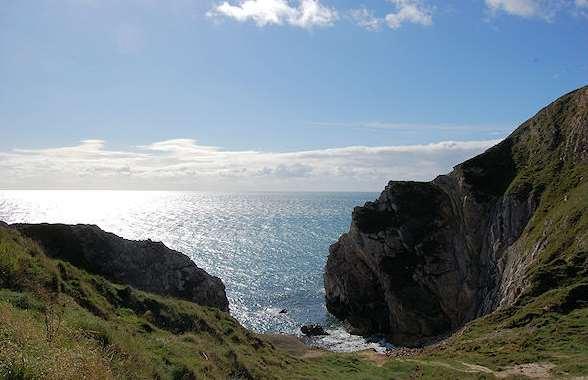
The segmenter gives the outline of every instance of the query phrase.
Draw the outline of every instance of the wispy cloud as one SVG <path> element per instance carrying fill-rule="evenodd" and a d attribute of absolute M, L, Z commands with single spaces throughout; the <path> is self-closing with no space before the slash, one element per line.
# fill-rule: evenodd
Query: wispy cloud
<path fill-rule="evenodd" d="M 368 9 L 365 7 L 361 7 L 363 8 L 353 9 L 348 12 L 349 18 L 357 25 L 367 30 L 371 31 L 375 31 L 380 30 L 384 22 L 384 19 L 378 17 L 374 14 L 373 10 Z"/>
<path fill-rule="evenodd" d="M 387 25 L 391 29 L 395 30 L 400 28 L 405 24 L 409 23 L 416 24 L 423 26 L 429 26 L 433 24 L 433 8 L 421 0 L 387 0 L 394 8 L 392 11 L 382 16 L 376 15 L 374 11 L 365 7 L 350 10 L 348 13 L 349 19 L 357 25 L 367 30 L 372 31 L 380 30 L 383 25 Z"/>
<path fill-rule="evenodd" d="M 452 166 L 494 145 L 498 140 L 476 141 L 448 141 L 429 144 L 373 147 L 357 146 L 290 152 L 233 151 L 199 144 L 193 139 L 174 139 L 122 150 L 108 150 L 103 140 L 86 140 L 75 146 L 44 149 L 19 149 L 0 153 L 0 188 L 112 188 L 222 190 L 377 190 L 390 179 L 407 180 L 427 180 L 450 170 Z"/>
<path fill-rule="evenodd" d="M 388 0 L 396 7 L 396 11 L 388 14 L 385 17 L 386 22 L 389 27 L 393 29 L 398 29 L 405 23 L 412 23 L 424 26 L 429 26 L 433 24 L 432 15 L 432 9 L 419 0 Z"/>
<path fill-rule="evenodd" d="M 542 19 L 546 21 L 552 21 L 562 11 L 567 10 L 573 13 L 583 12 L 583 10 L 588 9 L 588 0 L 485 0 L 486 7 L 492 15 L 502 13 L 525 18 L 529 18 Z"/>
<path fill-rule="evenodd" d="M 574 13 L 575 15 L 583 17 L 588 17 L 588 0 L 575 0 L 575 3 L 576 9 Z"/>
<path fill-rule="evenodd" d="M 426 0 L 381 0 L 390 4 L 392 8 L 388 13 L 378 15 L 375 10 L 365 6 L 349 9 L 338 9 L 324 4 L 319 0 L 233 0 L 219 3 L 206 13 L 208 17 L 214 19 L 228 18 L 241 22 L 253 22 L 260 27 L 271 25 L 287 25 L 307 29 L 332 26 L 340 19 L 345 19 L 369 31 L 377 31 L 386 26 L 393 30 L 399 29 L 406 24 L 414 24 L 427 27 L 433 25 L 433 16 L 435 8 Z M 491 16 L 504 14 L 531 19 L 541 19 L 551 22 L 560 13 L 565 10 L 572 14 L 583 16 L 588 15 L 588 0 L 484 0 L 481 4 Z"/>
<path fill-rule="evenodd" d="M 493 12 L 502 11 L 509 14 L 525 17 L 534 17 L 541 16 L 545 17 L 546 13 L 539 1 L 533 0 L 486 0 L 487 7 Z"/>
<path fill-rule="evenodd" d="M 260 27 L 271 25 L 288 25 L 308 29 L 316 27 L 326 27 L 334 25 L 340 18 L 340 14 L 357 25 L 371 31 L 379 30 L 384 24 L 393 29 L 397 29 L 408 22 L 425 26 L 433 25 L 432 8 L 425 4 L 423 0 L 385 0 L 395 8 L 391 12 L 382 16 L 377 16 L 373 10 L 363 6 L 359 8 L 338 10 L 333 7 L 325 5 L 318 0 L 241 0 L 237 2 L 225 1 L 214 6 L 207 14 L 208 18 L 217 19 L 227 18 L 242 22 L 253 22 Z"/>
<path fill-rule="evenodd" d="M 288 25 L 308 29 L 315 27 L 325 27 L 333 25 L 338 18 L 338 12 L 333 8 L 324 5 L 318 0 L 301 0 L 294 6 L 289 0 L 242 0 L 235 4 L 226 1 L 217 5 L 206 14 L 211 18 L 229 18 L 241 22 L 251 21 L 261 27 L 269 25 Z"/>

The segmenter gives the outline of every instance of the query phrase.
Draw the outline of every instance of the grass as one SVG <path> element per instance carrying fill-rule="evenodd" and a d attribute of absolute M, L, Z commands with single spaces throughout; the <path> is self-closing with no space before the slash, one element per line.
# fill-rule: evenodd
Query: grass
<path fill-rule="evenodd" d="M 0 379 L 76 379 L 80 378 L 107 379 L 117 378 L 150 379 L 240 378 L 245 379 L 359 379 L 468 378 L 477 379 L 494 378 L 493 374 L 464 368 L 464 363 L 482 365 L 497 371 L 514 364 L 547 361 L 557 365 L 556 373 L 561 375 L 588 374 L 588 310 L 583 304 L 565 308 L 582 284 L 577 283 L 545 293 L 532 302 L 487 316 L 472 323 L 442 346 L 413 358 L 381 360 L 373 360 L 363 354 L 321 353 L 313 357 L 290 354 L 263 338 L 245 329 L 227 313 L 188 302 L 141 292 L 127 286 L 115 284 L 63 262 L 46 257 L 38 246 L 15 231 L 0 227 Z M 48 334 L 47 323 L 58 326 L 52 334 Z"/>
<path fill-rule="evenodd" d="M 569 296 L 579 285 L 546 293 L 531 303 L 520 307 L 515 306 L 489 315 L 474 321 L 467 325 L 462 332 L 456 334 L 443 344 L 442 348 L 426 350 L 424 355 L 430 359 L 436 358 L 452 361 L 463 361 L 485 366 L 494 370 L 500 370 L 510 366 L 528 363 L 547 362 L 557 365 L 554 374 L 559 376 L 584 375 L 588 374 L 588 309 L 585 304 L 571 310 L 563 310 L 559 307 L 565 303 Z"/>
<path fill-rule="evenodd" d="M 266 365 L 283 366 L 291 359 L 280 356 L 271 346 L 240 326 L 232 317 L 215 309 L 198 306 L 188 302 L 160 297 L 111 283 L 98 276 L 94 276 L 63 262 L 47 258 L 35 244 L 14 231 L 0 229 L 0 318 L 5 321 L 0 328 L 2 360 L 1 374 L 5 377 L 31 377 L 51 378 L 52 362 L 55 368 L 67 369 L 72 356 L 98 357 L 94 365 L 102 364 L 104 377 L 161 378 L 189 378 L 197 375 L 220 378 L 229 376 L 254 377 L 262 373 Z M 60 309 L 50 315 L 50 319 L 58 318 L 61 325 L 56 337 L 50 339 L 47 333 L 47 315 L 50 309 Z M 74 376 L 84 369 L 72 369 Z M 87 370 L 90 378 L 95 371 Z M 21 358 L 10 362 L 9 357 Z"/>
<path fill-rule="evenodd" d="M 48 258 L 38 246 L 15 231 L 0 227 L 0 378 L 11 379 L 109 379 L 113 378 L 152 379 L 238 378 L 247 379 L 303 379 L 334 378 L 349 379 L 408 378 L 420 374 L 441 378 L 457 373 L 451 369 L 419 363 L 396 361 L 378 365 L 355 354 L 324 353 L 314 358 L 303 358 L 288 354 L 263 338 L 245 329 L 227 313 L 180 300 L 158 296 L 113 283 L 61 261 Z"/>

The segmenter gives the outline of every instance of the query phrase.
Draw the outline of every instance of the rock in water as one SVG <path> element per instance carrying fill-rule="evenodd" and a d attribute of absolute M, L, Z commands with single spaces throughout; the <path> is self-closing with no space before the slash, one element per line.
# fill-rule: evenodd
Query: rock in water
<path fill-rule="evenodd" d="M 215 307 L 227 312 L 229 307 L 224 285 L 220 279 L 210 275 L 199 267 L 187 256 L 168 248 L 161 242 L 127 240 L 102 230 L 94 225 L 29 224 L 15 224 L 10 226 L 30 238 L 39 242 L 48 256 L 66 261 L 91 273 L 100 275 L 112 281 L 132 286 L 138 289 L 162 295 L 184 299 L 201 305 Z"/>
<path fill-rule="evenodd" d="M 390 182 L 378 199 L 354 210 L 350 230 L 331 246 L 324 277 L 328 310 L 363 335 L 383 333 L 395 344 L 418 345 L 426 339 L 450 332 L 479 316 L 513 303 L 524 293 L 541 287 L 536 280 L 531 280 L 530 270 L 550 242 L 550 235 L 557 234 L 557 225 L 550 219 L 533 218 L 538 211 L 546 215 L 570 194 L 575 194 L 577 207 L 587 204 L 579 189 L 588 177 L 588 86 L 559 99 L 522 125 L 506 139 L 486 152 L 455 167 L 452 173 L 437 178 L 431 182 Z M 582 247 L 569 252 L 582 261 Z M 547 279 L 543 287 L 554 286 L 554 279 Z"/>
<path fill-rule="evenodd" d="M 305 335 L 311 337 L 316 336 L 320 336 L 329 335 L 324 329 L 321 325 L 315 324 L 309 324 L 301 327 L 301 332 Z"/>

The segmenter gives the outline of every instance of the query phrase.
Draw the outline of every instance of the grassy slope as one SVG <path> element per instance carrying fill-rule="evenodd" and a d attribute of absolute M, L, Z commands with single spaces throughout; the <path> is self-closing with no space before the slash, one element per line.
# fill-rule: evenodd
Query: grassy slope
<path fill-rule="evenodd" d="M 361 354 L 322 354 L 312 358 L 291 355 L 243 328 L 229 315 L 214 309 L 198 306 L 188 302 L 160 297 L 108 282 L 100 277 L 91 275 L 63 262 L 47 258 L 36 244 L 15 232 L 0 227 L 0 378 L 204 378 L 332 378 L 367 379 L 390 378 L 400 379 L 419 378 L 494 378 L 493 374 L 469 368 L 463 362 L 486 366 L 495 371 L 505 366 L 546 360 L 558 365 L 557 373 L 582 374 L 588 373 L 587 307 L 570 311 L 554 308 L 538 317 L 530 318 L 524 313 L 532 314 L 554 303 L 560 306 L 573 285 L 553 295 L 547 294 L 518 312 L 495 314 L 474 322 L 461 334 L 454 337 L 441 348 L 432 349 L 417 357 L 374 361 Z M 52 336 L 46 332 L 46 316 L 51 326 L 61 319 L 60 329 Z"/>
<path fill-rule="evenodd" d="M 474 321 L 464 328 L 463 332 L 452 337 L 439 349 L 428 350 L 426 354 L 430 358 L 458 359 L 496 369 L 505 366 L 533 362 L 549 362 L 557 366 L 552 373 L 559 377 L 588 374 L 588 181 L 579 184 L 569 178 L 579 178 L 586 172 L 586 168 L 577 167 L 560 173 L 568 179 L 563 180 L 554 188 L 547 188 L 538 211 L 524 233 L 522 243 L 527 254 L 542 236 L 549 236 L 549 243 L 536 259 L 527 276 L 529 287 L 516 304 Z"/>
<path fill-rule="evenodd" d="M 362 359 L 358 355 L 322 354 L 315 358 L 302 359 L 276 348 L 267 340 L 248 331 L 229 315 L 212 308 L 202 307 L 188 302 L 152 295 L 124 286 L 113 284 L 100 277 L 89 274 L 67 263 L 46 257 L 38 246 L 15 231 L 0 227 L 0 378 L 16 379 L 27 378 L 90 378 L 94 379 L 123 378 L 276 378 L 285 379 L 308 378 L 409 378 L 414 374 L 424 373 L 436 377 L 454 376 L 456 372 L 446 368 L 402 361 L 391 361 L 383 367 Z M 57 333 L 47 333 L 47 327 L 58 326 Z"/>

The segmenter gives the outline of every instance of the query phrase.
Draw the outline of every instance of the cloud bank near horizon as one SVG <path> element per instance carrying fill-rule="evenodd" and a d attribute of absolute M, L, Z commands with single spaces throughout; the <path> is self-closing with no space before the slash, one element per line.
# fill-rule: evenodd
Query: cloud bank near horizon
<path fill-rule="evenodd" d="M 0 189 L 134 189 L 157 190 L 280 191 L 380 191 L 389 180 L 429 180 L 440 174 L 447 173 L 455 165 L 495 145 L 500 140 L 466 141 L 446 141 L 428 144 L 372 147 L 358 146 L 289 152 L 231 151 L 212 146 L 201 145 L 194 139 L 173 139 L 121 150 L 109 150 L 104 140 L 85 140 L 74 146 L 43 149 L 17 149 L 7 152 L 0 152 Z"/>

